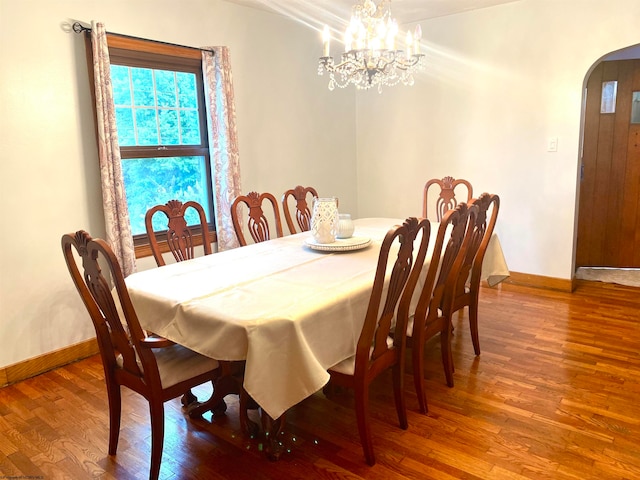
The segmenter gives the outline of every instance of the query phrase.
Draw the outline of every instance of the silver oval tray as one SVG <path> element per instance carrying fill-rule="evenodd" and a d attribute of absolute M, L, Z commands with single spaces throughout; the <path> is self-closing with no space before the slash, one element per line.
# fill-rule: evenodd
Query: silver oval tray
<path fill-rule="evenodd" d="M 310 236 L 305 239 L 305 245 L 314 250 L 334 252 L 348 251 L 359 250 L 367 247 L 371 243 L 371 239 L 368 237 L 352 237 L 344 239 L 338 239 L 334 242 L 325 244 L 318 243 Z"/>

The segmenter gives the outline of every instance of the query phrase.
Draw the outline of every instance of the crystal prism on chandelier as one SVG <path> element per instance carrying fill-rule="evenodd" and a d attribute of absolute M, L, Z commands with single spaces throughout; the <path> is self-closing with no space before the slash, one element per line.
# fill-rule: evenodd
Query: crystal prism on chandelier
<path fill-rule="evenodd" d="M 424 67 L 424 54 L 420 54 L 421 27 L 417 24 L 414 33 L 408 30 L 404 44 L 405 50 L 397 49 L 396 42 L 398 27 L 396 20 L 391 18 L 390 0 L 383 0 L 377 5 L 371 0 L 360 0 L 353 8 L 350 22 L 344 34 L 345 51 L 341 55 L 340 61 L 336 64 L 330 53 L 330 32 L 328 26 L 324 26 L 323 39 L 323 56 L 319 58 L 318 74 L 322 76 L 325 71 L 329 74 L 329 91 L 336 87 L 345 88 L 351 83 L 359 89 L 369 89 L 375 85 L 380 93 L 383 86 L 392 86 L 401 83 L 405 85 L 414 85 L 413 75 L 415 71 Z"/>

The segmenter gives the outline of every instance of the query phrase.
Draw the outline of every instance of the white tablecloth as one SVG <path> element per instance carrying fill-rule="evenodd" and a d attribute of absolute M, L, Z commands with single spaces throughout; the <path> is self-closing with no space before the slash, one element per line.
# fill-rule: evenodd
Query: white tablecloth
<path fill-rule="evenodd" d="M 370 294 L 381 241 L 390 226 L 402 221 L 398 219 L 363 219 L 355 221 L 355 235 L 372 238 L 371 246 L 361 250 L 337 253 L 317 252 L 303 245 L 308 233 L 294 235 L 136 273 L 127 277 L 126 282 L 142 327 L 203 354 L 221 360 L 246 360 L 244 388 L 272 418 L 276 418 L 289 408 L 321 388 L 330 379 L 326 369 L 354 354 Z M 497 251 L 487 252 L 492 266 L 486 277 L 509 275 L 498 241 Z"/>

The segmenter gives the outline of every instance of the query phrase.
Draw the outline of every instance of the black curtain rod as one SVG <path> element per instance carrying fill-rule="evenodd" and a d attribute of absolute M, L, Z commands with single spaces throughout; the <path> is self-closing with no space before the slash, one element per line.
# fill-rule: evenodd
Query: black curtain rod
<path fill-rule="evenodd" d="M 120 37 L 138 40 L 142 40 L 172 46 L 196 50 L 209 52 L 215 55 L 214 51 L 210 49 L 205 49 L 196 47 L 188 46 L 156 40 L 152 40 L 128 35 L 109 32 L 106 32 L 107 34 L 120 36 Z M 92 29 L 90 27 L 86 27 L 79 22 L 74 22 L 72 26 L 73 31 L 78 34 L 84 32 L 91 32 Z"/>

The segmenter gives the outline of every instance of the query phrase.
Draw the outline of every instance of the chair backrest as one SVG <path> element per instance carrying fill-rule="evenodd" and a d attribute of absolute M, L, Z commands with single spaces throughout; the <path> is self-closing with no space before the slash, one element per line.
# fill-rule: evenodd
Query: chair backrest
<path fill-rule="evenodd" d="M 435 199 L 430 201 L 435 202 L 435 221 L 440 222 L 446 212 L 455 208 L 459 204 L 455 194 L 456 189 L 462 193 L 465 188 L 467 194 L 466 199 L 461 201 L 468 202 L 473 198 L 473 189 L 471 184 L 467 180 L 461 179 L 455 179 L 451 176 L 447 176 L 442 179 L 431 179 L 425 185 L 423 195 L 423 217 L 429 218 L 428 212 L 429 197 L 435 197 Z M 434 189 L 439 190 L 436 198 Z"/>
<path fill-rule="evenodd" d="M 283 213 L 289 230 L 291 234 L 308 231 L 310 230 L 311 220 L 311 203 L 313 199 L 318 197 L 317 191 L 312 187 L 304 187 L 299 185 L 292 189 L 288 190 L 283 194 L 282 201 Z M 299 229 L 296 229 L 289 203 L 290 198 L 295 199 L 295 219 Z"/>
<path fill-rule="evenodd" d="M 246 246 L 247 242 L 245 237 L 239 209 L 241 204 L 245 204 L 248 209 L 248 213 L 247 228 L 254 242 L 257 243 L 283 236 L 281 220 L 277 200 L 272 194 L 266 192 L 261 194 L 253 191 L 245 195 L 239 195 L 233 202 L 231 206 L 231 216 L 235 231 L 240 245 Z M 263 209 L 263 204 L 265 200 L 271 204 L 275 226 L 276 236 L 272 237 L 268 219 Z"/>
<path fill-rule="evenodd" d="M 107 382 L 121 384 L 122 380 L 116 380 L 116 371 L 119 370 L 118 377 L 126 376 L 129 384 L 155 386 L 161 387 L 161 383 L 155 356 L 150 348 L 141 348 L 140 341 L 145 337 L 130 299 L 119 263 L 109 245 L 103 239 L 94 239 L 85 231 L 80 231 L 63 235 L 61 242 L 66 264 L 76 287 L 89 313 L 94 325 L 105 372 Z M 101 271 L 101 263 L 108 270 L 107 277 Z M 122 358 L 122 367 L 118 366 L 117 358 L 120 354 Z M 114 285 L 115 293 L 112 289 L 107 278 L 111 279 Z M 121 306 L 123 318 L 119 315 L 117 305 Z M 81 260 L 82 270 L 81 272 L 77 258 Z"/>
<path fill-rule="evenodd" d="M 194 258 L 195 254 L 195 244 L 193 227 L 199 227 L 202 235 L 202 242 L 205 256 L 212 253 L 212 247 L 205 213 L 203 207 L 195 201 L 182 202 L 178 200 L 171 200 L 163 205 L 156 205 L 147 211 L 145 217 L 145 225 L 152 252 L 158 266 L 165 265 L 156 232 L 153 227 L 153 217 L 158 212 L 162 212 L 166 217 L 167 221 L 166 240 L 170 251 L 177 262 Z M 190 207 L 198 213 L 199 224 L 188 226 L 184 215 Z"/>
<path fill-rule="evenodd" d="M 478 206 L 469 206 L 465 203 L 459 203 L 456 208 L 445 213 L 439 225 L 434 244 L 433 252 L 423 288 L 419 293 L 418 301 L 415 309 L 414 324 L 414 339 L 416 332 L 422 332 L 434 318 L 438 317 L 439 309 L 448 314 L 451 309 L 454 292 L 454 288 L 464 257 L 465 251 L 470 241 L 472 230 L 469 226 L 475 224 Z M 416 271 L 411 280 L 411 287 L 415 288 L 419 272 Z M 444 246 L 444 241 L 448 231 L 450 233 L 448 242 Z"/>
<path fill-rule="evenodd" d="M 480 247 L 486 232 L 486 218 L 487 210 L 490 204 L 488 194 L 483 194 L 478 199 L 473 199 L 468 203 L 469 207 L 475 205 L 477 209 L 477 214 L 474 222 L 469 222 L 468 229 L 470 229 L 469 236 L 464 255 L 461 260 L 460 266 L 455 283 L 455 296 L 460 295 L 465 293 L 465 286 L 470 278 L 470 274 Z"/>
<path fill-rule="evenodd" d="M 478 245 L 472 258 L 471 277 L 470 285 L 479 287 L 481 275 L 482 265 L 488 245 L 493 233 L 497 219 L 500 205 L 500 201 L 499 196 L 495 194 L 484 193 L 472 203 L 478 206 L 478 216 L 476 221 L 477 229 L 473 242 L 477 242 Z M 469 259 L 464 262 L 467 263 Z M 471 252 L 467 255 L 470 256 Z"/>
<path fill-rule="evenodd" d="M 401 297 L 412 270 L 414 241 L 419 231 L 423 231 L 427 244 L 430 230 L 429 222 L 410 217 L 400 226 L 396 226 L 388 231 L 381 245 L 373 286 L 362 330 L 357 345 L 355 365 L 355 376 L 366 375 L 367 369 L 376 370 L 376 363 L 390 362 L 391 350 L 398 349 L 395 353 L 402 352 L 405 344 L 405 335 L 395 335 L 393 346 L 388 343 L 392 326 Z M 388 261 L 391 249 L 395 242 L 399 244 L 397 255 L 395 260 L 392 264 Z M 403 319 L 398 319 L 396 326 L 396 331 L 406 331 L 406 324 Z M 385 293 L 385 280 L 389 278 L 388 286 Z"/>

